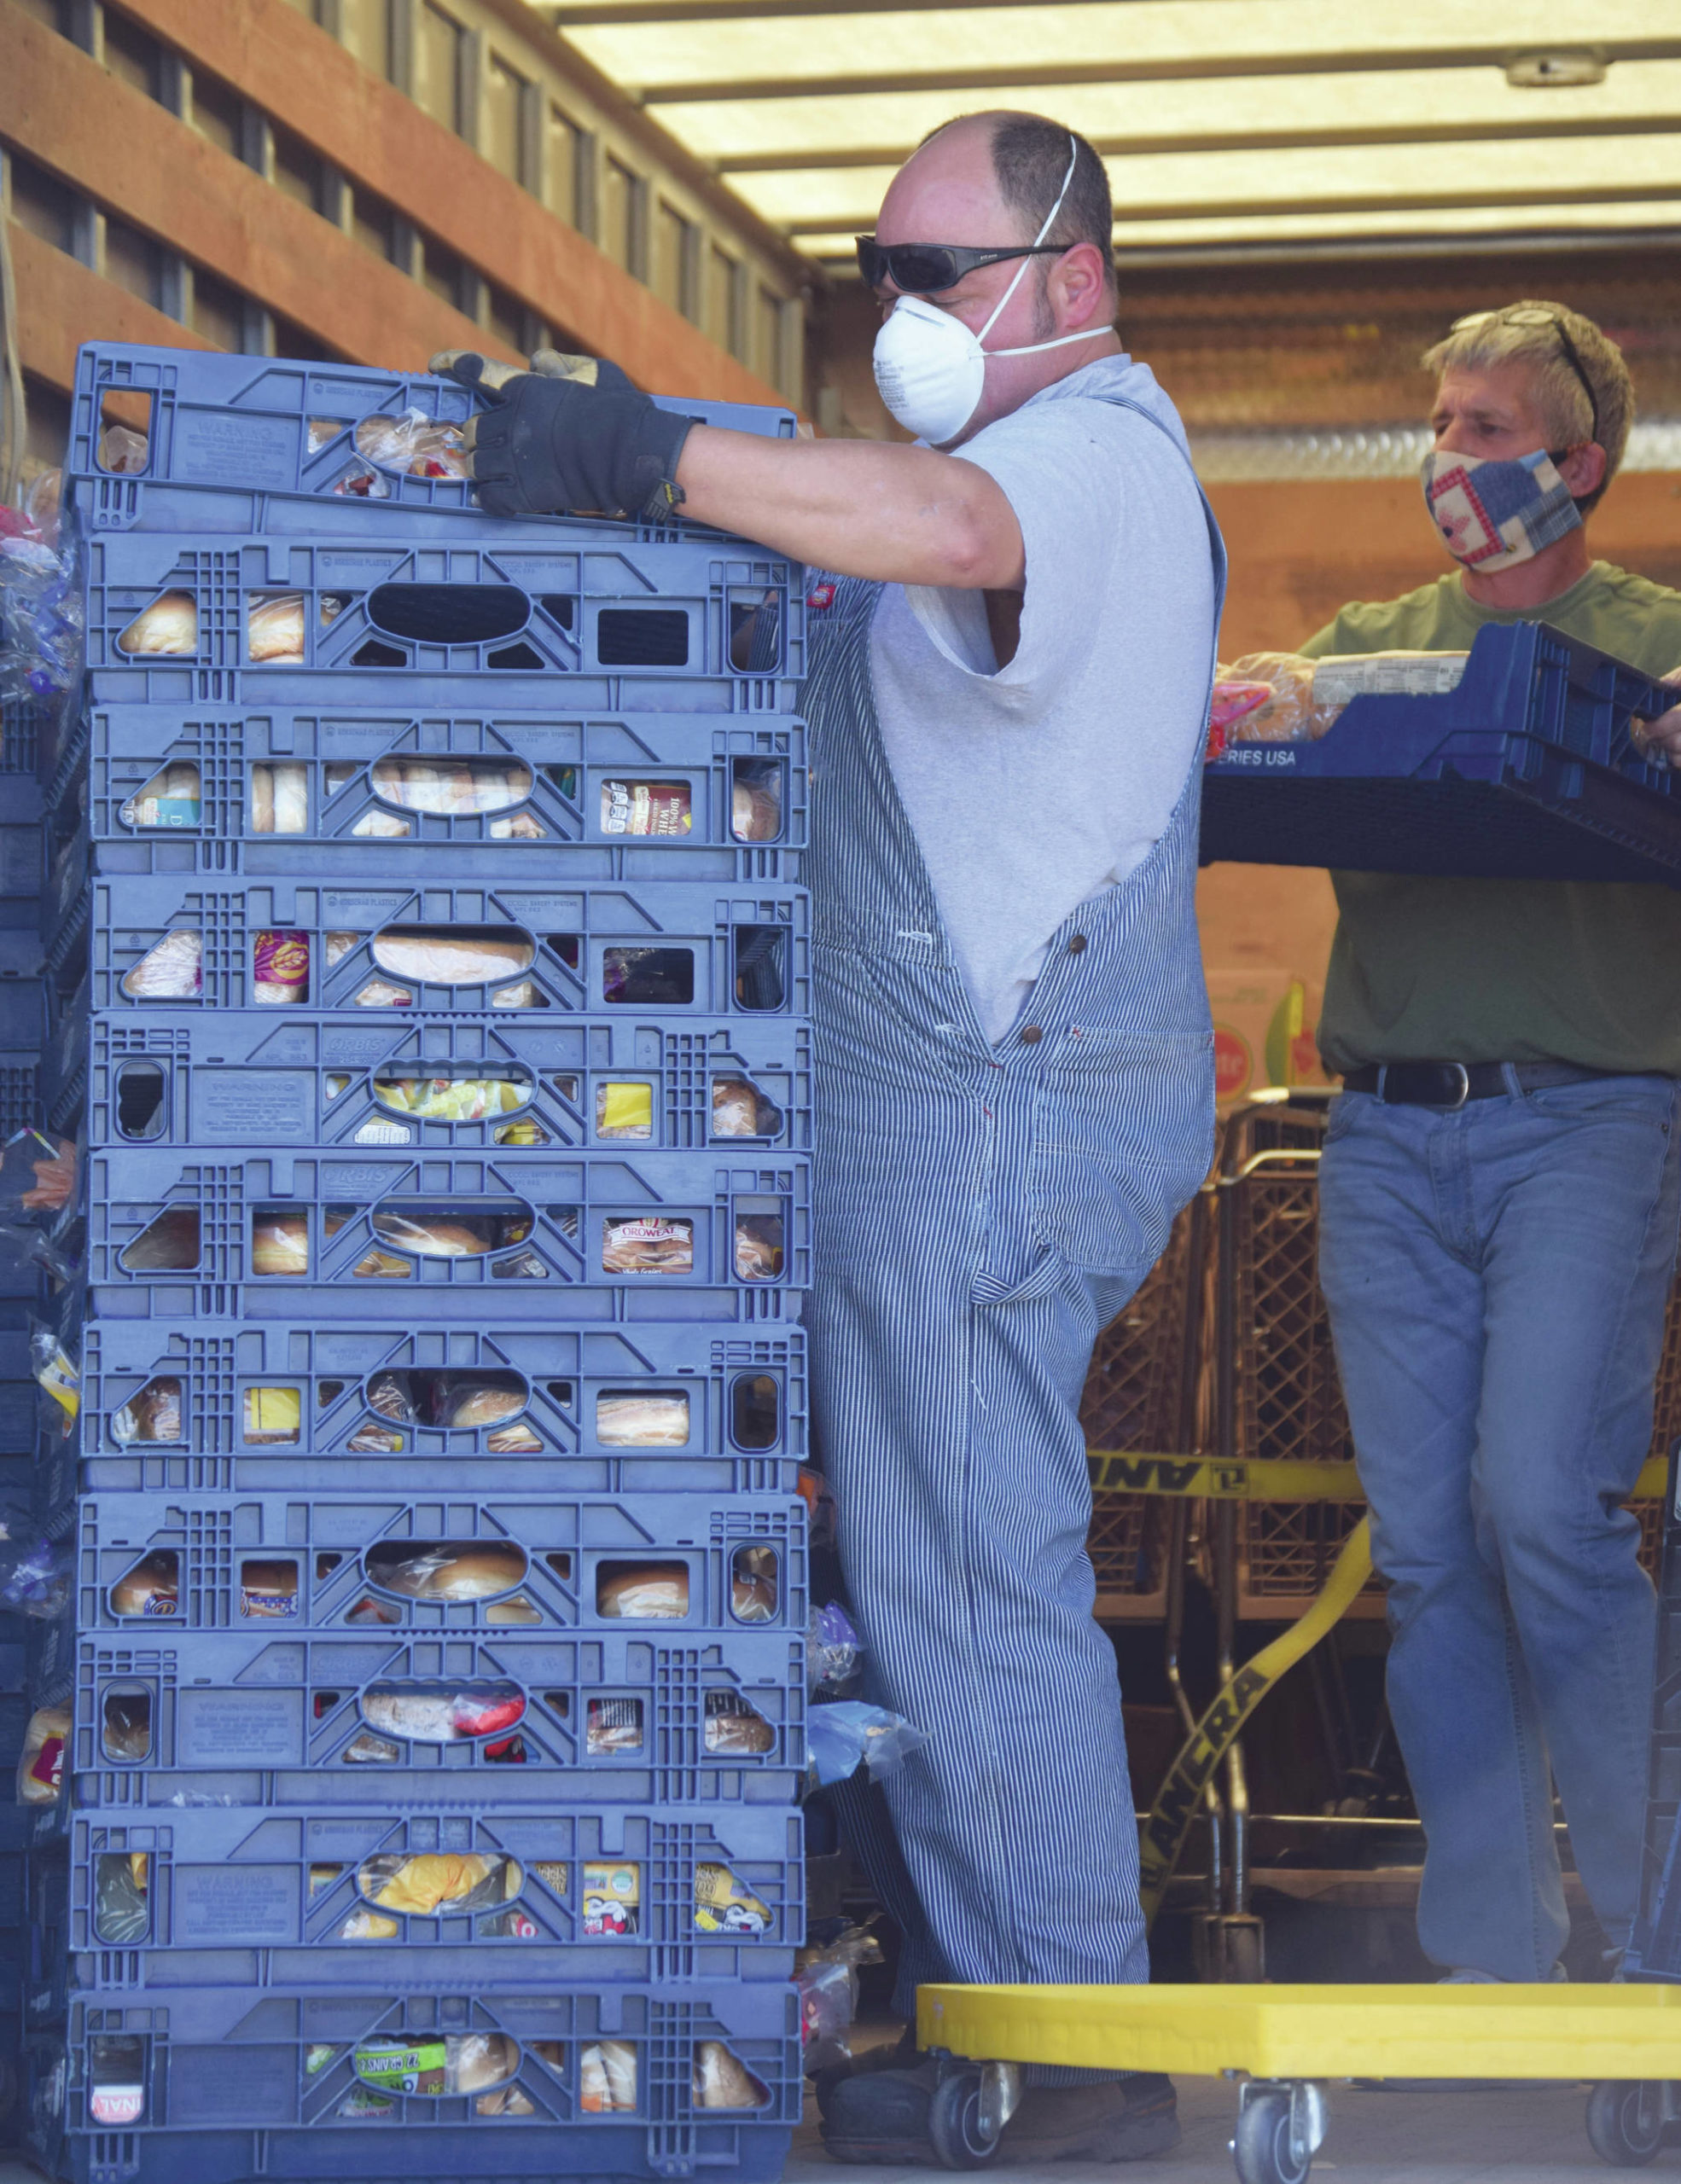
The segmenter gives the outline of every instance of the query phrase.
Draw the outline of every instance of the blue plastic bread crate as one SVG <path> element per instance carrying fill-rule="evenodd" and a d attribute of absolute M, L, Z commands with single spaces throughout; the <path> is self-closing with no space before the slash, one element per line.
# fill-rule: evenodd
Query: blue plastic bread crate
<path fill-rule="evenodd" d="M 175 1810 L 137 1823 L 131 1812 L 75 1814 L 69 1862 L 69 1943 L 78 1985 L 90 1990 L 304 1985 L 438 1991 L 465 1984 L 542 1990 L 567 1984 L 788 1980 L 804 1932 L 800 1814 L 744 1806 L 695 1815 L 659 1807 L 505 1811 L 488 1800 L 399 1815 L 383 1809 L 282 1814 L 211 1809 Z"/>
<path fill-rule="evenodd" d="M 704 2174 L 725 2184 L 771 2184 L 780 2175 L 804 2096 L 797 1994 L 792 1985 L 718 1982 L 691 1996 L 636 1989 L 491 1995 L 458 1985 L 435 1995 L 200 1989 L 143 1999 L 77 1995 L 70 2007 L 61 2172 L 79 2184 L 244 2184 L 254 2176 L 336 2184 L 349 2177 L 444 2184 L 492 2176 L 549 2184 L 566 2177 L 649 2181 Z M 753 2103 L 731 2108 L 704 2105 L 708 2091 Z"/>
<path fill-rule="evenodd" d="M 17 807 L 24 799 L 12 798 L 10 777 L 0 773 L 0 926 L 33 936 L 39 927 L 40 902 L 45 880 L 45 831 L 40 816 L 20 814 Z"/>
<path fill-rule="evenodd" d="M 90 1145 L 168 1145 L 200 1147 L 361 1146 L 515 1152 L 564 1147 L 811 1149 L 811 1025 L 790 1016 L 678 1019 L 675 1027 L 651 1012 L 555 1019 L 509 1014 L 433 1021 L 268 1009 L 201 1011 L 192 1008 L 106 1011 L 87 1022 L 91 1070 L 84 1125 Z M 9 1112 L 33 1121 L 33 1069 L 20 1074 Z"/>
<path fill-rule="evenodd" d="M 604 712 L 796 712 L 806 661 L 806 607 L 800 566 L 767 551 L 712 536 L 653 542 L 520 536 L 509 544 L 485 544 L 464 530 L 441 544 L 418 543 L 387 526 L 357 542 L 131 534 L 96 536 L 88 544 L 87 690 L 92 704 L 381 711 L 577 708 Z"/>
<path fill-rule="evenodd" d="M 77 1509 L 79 1633 L 136 1631 L 167 1622 L 189 1664 L 194 1635 L 215 1632 L 399 1630 L 412 1634 L 496 1634 L 503 1629 L 616 1634 L 629 1627 L 665 1636 L 765 1629 L 804 1633 L 808 1604 L 804 1502 L 799 1497 L 709 1497 L 683 1492 L 532 1499 L 462 1493 L 424 1500 L 397 1496 L 170 1495 L 83 1495 Z M 0 1676 L 9 1652 L 0 1631 Z"/>
<path fill-rule="evenodd" d="M 299 1006 L 368 1013 L 370 1025 L 402 1022 L 404 1012 L 432 1017 L 496 1014 L 526 1021 L 566 1014 L 657 1010 L 674 1025 L 683 1017 L 809 1014 L 808 896 L 797 886 L 734 892 L 709 883 L 563 884 L 553 885 L 324 886 L 283 880 L 216 882 L 176 876 L 95 879 L 90 893 L 94 1008 Z"/>
<path fill-rule="evenodd" d="M 480 711 L 422 720 L 382 712 L 105 706 L 93 712 L 89 804 L 96 866 L 102 872 L 317 873 L 364 882 L 384 874 L 480 881 L 492 871 L 544 882 L 563 844 L 567 876 L 598 880 L 797 880 L 807 819 L 804 724 L 794 718 L 658 713 L 608 718 Z M 38 844 L 31 886 L 39 886 Z"/>
<path fill-rule="evenodd" d="M 388 518 L 436 537 L 459 534 L 464 515 L 483 526 L 534 531 L 567 527 L 551 518 L 497 520 L 483 516 L 465 479 L 432 473 L 455 467 L 456 449 L 448 437 L 408 448 L 393 430 L 412 411 L 426 422 L 457 427 L 486 404 L 455 380 L 375 368 L 95 343 L 80 349 L 66 468 L 77 508 L 90 530 L 269 531 L 334 531 L 365 537 Z M 796 418 L 786 409 L 655 396 L 660 407 L 715 427 L 785 439 L 795 436 Z M 145 439 L 143 468 L 125 468 L 142 452 L 131 439 L 101 443 L 113 421 Z M 596 531 L 631 531 L 631 525 L 591 524 Z"/>
<path fill-rule="evenodd" d="M 66 985 L 51 979 L 44 981 L 44 1038 L 40 1049 L 40 1093 L 49 1130 L 67 1134 L 80 1130 L 84 1118 L 92 982 L 84 960 L 79 978 Z"/>
<path fill-rule="evenodd" d="M 806 1379 L 804 1332 L 794 1324 L 740 1329 L 644 1323 L 616 1327 L 458 1327 L 423 1333 L 341 1319 L 323 1326 L 201 1322 L 180 1330 L 140 1321 L 89 1323 L 81 1335 L 83 1484 L 92 1491 L 538 1492 L 791 1493 L 806 1448 Z M 492 1420 L 480 1415 L 486 1391 L 499 1395 Z"/>
<path fill-rule="evenodd" d="M 20 816 L 40 816 L 38 793 L 33 786 L 38 780 L 43 750 L 47 742 L 54 709 L 44 703 L 13 697 L 0 698 L 0 776 L 5 780 L 8 806 Z"/>
<path fill-rule="evenodd" d="M 142 1629 L 79 1639 L 74 1734 L 75 1807 L 153 1809 L 177 1802 L 270 1807 L 423 1806 L 472 1797 L 504 1810 L 555 1804 L 793 1804 L 805 1780 L 804 1634 L 747 1629 L 724 1635 L 661 1636 L 655 1629 L 533 1635 L 526 1631 L 427 1635 L 372 1627 L 328 1636 L 270 1629 L 175 1634 L 157 1621 Z"/>
<path fill-rule="evenodd" d="M 48 1027 L 48 994 L 41 944 L 34 932 L 0 930 L 0 1052 L 9 1064 L 22 1066 L 44 1049 Z"/>
<path fill-rule="evenodd" d="M 1322 740 L 1299 744 L 1234 743 L 1204 771 L 1201 850 L 1203 862 L 1225 860 L 1451 876 L 1681 884 L 1681 787 L 1668 766 L 1645 762 L 1631 741 L 1630 721 L 1664 712 L 1675 695 L 1642 673 L 1541 623 L 1480 629 L 1457 688 L 1433 696 L 1361 695 L 1352 700 Z"/>
<path fill-rule="evenodd" d="M 38 2030 L 64 2024 L 73 1976 L 68 1946 L 70 1937 L 68 1838 L 30 1849 L 20 1854 L 22 1891 L 19 1998 L 25 2023 Z"/>
<path fill-rule="evenodd" d="M 346 1310 L 390 1324 L 481 1322 L 486 1316 L 515 1323 L 613 1318 L 620 1302 L 647 1319 L 797 1316 L 797 1293 L 809 1281 L 809 1157 L 742 1149 L 405 1153 L 387 1152 L 208 1155 L 172 1148 L 125 1147 L 88 1154 L 88 1315 L 184 1321 L 201 1317 L 327 1321 Z"/>

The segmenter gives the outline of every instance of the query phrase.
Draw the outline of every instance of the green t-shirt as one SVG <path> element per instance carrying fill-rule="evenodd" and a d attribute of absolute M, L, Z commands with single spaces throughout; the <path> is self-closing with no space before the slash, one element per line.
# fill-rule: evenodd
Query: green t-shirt
<path fill-rule="evenodd" d="M 1440 878 L 1338 871 L 1331 874 L 1340 914 L 1329 970 L 1318 1040 L 1327 1068 L 1339 1074 L 1364 1064 L 1420 1060 L 1496 1062 L 1550 1060 L 1605 1070 L 1681 1075 L 1681 892 L 1655 885 Z M 1467 599 L 1457 572 L 1391 601 L 1350 604 L 1300 649 L 1309 657 L 1399 649 L 1465 650 L 1485 623 L 1539 619 L 1655 676 L 1681 666 L 1681 594 L 1598 561 L 1574 586 L 1528 614 L 1485 610 Z"/>

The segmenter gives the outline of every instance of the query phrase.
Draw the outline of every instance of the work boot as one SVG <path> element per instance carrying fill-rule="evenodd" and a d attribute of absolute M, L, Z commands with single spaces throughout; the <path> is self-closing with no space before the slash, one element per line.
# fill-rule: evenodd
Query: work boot
<path fill-rule="evenodd" d="M 1003 2134 L 999 2158 L 1005 2163 L 1032 2164 L 1056 2160 L 1118 2162 L 1135 2160 L 1172 2151 L 1182 2140 L 1175 2090 L 1170 2078 L 1162 2073 L 1135 2073 L 1118 2082 L 1027 2088 Z"/>
<path fill-rule="evenodd" d="M 816 2073 L 812 2082 L 820 2115 L 826 2119 L 837 2088 L 856 2076 L 874 2074 L 887 2071 L 912 2071 L 925 2059 L 917 2047 L 914 2025 L 905 2025 L 897 2041 L 877 2043 Z"/>
<path fill-rule="evenodd" d="M 938 2065 L 927 2058 L 910 2068 L 862 2069 L 835 2080 L 818 2094 L 824 2148 L 833 2159 L 855 2164 L 934 2164 L 936 2158 L 928 2134 L 930 2104 L 938 2079 Z"/>

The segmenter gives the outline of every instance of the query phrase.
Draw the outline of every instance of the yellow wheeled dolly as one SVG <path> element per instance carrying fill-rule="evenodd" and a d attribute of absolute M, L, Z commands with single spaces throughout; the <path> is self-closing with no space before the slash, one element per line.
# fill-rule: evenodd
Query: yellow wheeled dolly
<path fill-rule="evenodd" d="M 1233 2153 L 1240 2184 L 1305 2184 L 1327 2128 L 1326 2082 L 1340 2079 L 1592 2081 L 1585 2123 L 1595 2152 L 1614 2167 L 1638 2167 L 1654 2158 L 1681 2103 L 1681 1985 L 1633 1984 L 1602 1985 L 927 1986 L 918 1990 L 917 2044 L 940 2059 L 929 2133 L 944 2166 L 977 2169 L 992 2158 L 1019 2094 L 1023 2065 L 1230 2077 L 1240 2081 Z"/>

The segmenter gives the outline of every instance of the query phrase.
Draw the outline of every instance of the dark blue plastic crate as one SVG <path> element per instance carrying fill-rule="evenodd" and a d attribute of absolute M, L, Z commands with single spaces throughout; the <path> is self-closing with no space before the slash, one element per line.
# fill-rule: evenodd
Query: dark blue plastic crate
<path fill-rule="evenodd" d="M 22 1128 L 39 1127 L 43 1120 L 41 1073 L 39 1048 L 9 1051 L 0 1050 L 0 1144 Z"/>
<path fill-rule="evenodd" d="M 279 1005 L 366 1014 L 371 1028 L 414 1016 L 497 1015 L 525 1024 L 578 1013 L 657 1012 L 674 1025 L 688 1015 L 802 1015 L 809 1014 L 808 897 L 791 886 L 735 892 L 707 882 L 564 883 L 560 884 L 541 888 L 519 884 L 417 886 L 410 880 L 358 887 L 278 880 L 214 882 L 170 875 L 95 880 L 90 894 L 92 1006 L 102 1009 Z M 494 944 L 496 959 L 468 958 L 453 981 L 433 953 L 416 959 L 415 933 Z M 191 935 L 196 935 L 198 990 L 136 996 L 133 985 L 155 984 L 155 968 L 137 967 L 166 937 L 182 956 L 172 985 L 189 990 L 195 976 Z"/>
<path fill-rule="evenodd" d="M 0 932 L 0 1051 L 9 1058 L 25 1058 L 42 1052 L 46 1040 L 48 1000 L 40 942 L 35 933 Z"/>
<path fill-rule="evenodd" d="M 26 2025 L 40 2031 L 64 2023 L 72 1978 L 70 1949 L 68 1840 L 61 1840 L 19 1853 L 21 1900 L 19 1942 L 19 1998 Z"/>
<path fill-rule="evenodd" d="M 93 712 L 89 809 L 98 871 L 311 874 L 361 880 L 385 873 L 481 881 L 492 870 L 543 882 L 556 869 L 552 853 L 564 844 L 566 873 L 580 880 L 797 880 L 807 820 L 804 725 L 800 721 L 664 713 L 614 718 L 480 712 L 422 720 L 381 713 L 188 710 L 110 706 Z M 450 797 L 480 808 L 457 812 L 422 808 Z M 38 846 L 30 886 L 40 884 Z"/>
<path fill-rule="evenodd" d="M 1323 740 L 1302 744 L 1236 743 L 1204 771 L 1201 850 L 1203 862 L 1226 860 L 1443 875 L 1681 885 L 1681 793 L 1672 770 L 1642 759 L 1631 741 L 1630 720 L 1663 711 L 1674 695 L 1641 672 L 1541 623 L 1486 626 L 1475 634 L 1463 678 L 1454 691 L 1434 696 L 1362 696 L 1353 699 Z"/>
<path fill-rule="evenodd" d="M 88 544 L 87 690 L 93 705 L 364 709 L 543 709 L 561 704 L 599 712 L 796 712 L 806 664 L 806 605 L 800 566 L 762 549 L 712 536 L 654 543 L 521 536 L 497 545 L 452 531 L 449 543 L 418 543 L 387 526 L 355 541 L 131 534 L 96 536 Z"/>
<path fill-rule="evenodd" d="M 774 2184 L 804 2099 L 796 1992 L 792 1987 L 718 1982 L 690 1999 L 643 1989 L 568 1989 L 543 1995 L 462 1993 L 393 1998 L 335 1992 L 201 1989 L 144 2000 L 76 1996 L 69 2017 L 61 2173 L 91 2184 L 247 2184 L 253 2175 L 340 2184 L 347 2177 L 394 2178 L 409 2184 L 456 2184 L 491 2175 L 549 2183 L 566 2176 L 649 2180 L 704 2174 L 738 2184 Z M 427 2049 L 473 2033 L 497 2037 L 507 2074 L 492 2089 L 436 2096 L 395 2094 L 381 2111 L 353 2066 L 358 2046 L 375 2042 Z M 707 2041 L 726 2046 L 762 2088 L 765 2098 L 750 2111 L 701 2108 L 693 2096 L 698 2048 Z M 608 2038 L 634 2051 L 636 2108 L 623 2113 L 588 2113 L 580 2075 L 587 2049 Z"/>
<path fill-rule="evenodd" d="M 809 1281 L 809 1156 L 676 1150 L 424 1153 L 230 1154 L 220 1159 L 177 1149 L 125 1147 L 87 1155 L 88 1313 L 98 1318 L 327 1320 L 345 1310 L 394 1324 L 499 1318 L 513 1322 L 614 1317 L 616 1298 L 636 1296 L 647 1317 L 733 1317 L 740 1311 L 797 1315 L 797 1293 Z M 301 1271 L 274 1272 L 277 1257 Z"/>
<path fill-rule="evenodd" d="M 9 805 L 15 797 L 29 797 L 26 783 L 33 782 L 38 775 L 42 752 L 52 720 L 52 708 L 40 702 L 12 697 L 0 698 L 0 775 L 9 777 L 6 792 Z"/>
<path fill-rule="evenodd" d="M 428 1805 L 474 1795 L 507 1811 L 555 1803 L 792 1805 L 805 1780 L 804 1635 L 755 1629 L 682 1642 L 654 1629 L 534 1636 L 527 1632 L 427 1636 L 372 1628 L 327 1636 L 300 1633 L 172 1633 L 156 1623 L 145 1629 L 79 1639 L 75 1714 L 76 1806 L 154 1808 L 180 1802 L 284 1807 Z M 369 1723 L 364 1708 L 387 1720 L 381 1693 L 439 1690 L 485 1693 L 509 1712 L 473 1716 L 499 1725 L 479 1737 L 392 1739 Z"/>
<path fill-rule="evenodd" d="M 193 1635 L 221 1631 L 323 1633 L 360 1629 L 496 1635 L 500 1629 L 619 1634 L 629 1627 L 663 1638 L 769 1628 L 803 1634 L 808 1619 L 805 1504 L 799 1497 L 704 1496 L 686 1492 L 527 1499 L 461 1493 L 423 1500 L 388 1495 L 165 1495 L 84 1494 L 77 1508 L 79 1633 L 137 1631 L 167 1623 L 190 1662 Z M 440 1561 L 473 1568 L 479 1596 L 451 1601 L 426 1597 L 421 1565 Z M 23 1635 L 0 1626 L 0 1688 L 23 1687 Z M 656 1612 L 632 1612 L 637 1596 L 620 1594 L 626 1580 L 655 1573 L 663 1584 Z"/>
<path fill-rule="evenodd" d="M 32 932 L 38 927 L 40 902 L 45 879 L 45 831 L 41 816 L 20 813 L 9 776 L 0 775 L 0 926 Z"/>
<path fill-rule="evenodd" d="M 40 1093 L 49 1130 L 67 1132 L 80 1126 L 86 1097 L 89 1029 L 91 1009 L 91 979 L 84 972 L 79 983 L 66 987 L 50 980 L 43 982 L 39 1076 Z"/>
<path fill-rule="evenodd" d="M 212 1147 L 367 1146 L 514 1153 L 563 1147 L 771 1148 L 811 1149 L 811 1025 L 791 1017 L 664 1019 L 637 1010 L 558 1020 L 507 1014 L 439 1022 L 274 1009 L 204 1011 L 186 1008 L 102 1012 L 88 1023 L 91 1070 L 84 1124 L 87 1143 Z M 33 1069 L 19 1072 L 11 1107 L 21 1121 L 38 1118 L 25 1100 L 35 1083 Z M 450 1107 L 486 1109 L 473 1119 L 449 1119 Z M 9 1079 L 0 1065 L 0 1098 Z"/>
<path fill-rule="evenodd" d="M 807 1443 L 805 1336 L 797 1325 L 736 1329 L 677 1326 L 455 1327 L 421 1333 L 349 1321 L 318 1327 L 205 1322 L 176 1330 L 143 1322 L 91 1322 L 82 1331 L 80 1442 L 84 1486 L 99 1492 L 274 1490 L 521 1493 L 792 1492 Z M 445 1425 L 467 1390 L 489 1383 L 526 1397 L 511 1424 L 452 1429 Z M 414 1421 L 397 1423 L 369 1398 L 391 1405 L 385 1377 L 393 1377 Z"/>
<path fill-rule="evenodd" d="M 80 350 L 66 468 L 77 508 L 92 531 L 340 531 L 364 537 L 388 519 L 442 538 L 461 535 L 462 516 L 509 535 L 573 528 L 554 518 L 490 520 L 479 511 L 468 482 L 410 474 L 409 464 L 370 459 L 358 441 L 371 446 L 380 422 L 418 410 L 427 420 L 458 425 L 486 404 L 456 381 L 375 368 L 90 343 Z M 655 396 L 660 407 L 711 425 L 772 438 L 793 439 L 797 421 L 787 409 Z M 108 415 L 145 435 L 145 467 L 136 473 L 113 472 L 102 458 L 101 439 Z M 590 522 L 595 533 L 636 533 L 634 526 Z"/>
<path fill-rule="evenodd" d="M 77 1984 L 84 1989 L 324 1985 L 442 1992 L 472 1984 L 538 1989 L 585 1984 L 788 1979 L 803 1933 L 802 1847 L 799 1812 L 739 1807 L 701 1815 L 658 1807 L 506 1813 L 489 1803 L 422 1813 L 257 1814 L 232 1809 L 177 1810 L 137 1823 L 131 1814 L 76 1813 L 69 1861 L 68 1937 Z M 732 1928 L 718 1908 L 718 1867 L 740 1902 Z M 444 1889 L 440 1862 L 451 1862 L 457 1899 L 420 1908 Z M 406 1885 L 402 1861 L 439 1861 Z"/>

